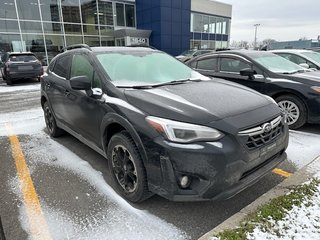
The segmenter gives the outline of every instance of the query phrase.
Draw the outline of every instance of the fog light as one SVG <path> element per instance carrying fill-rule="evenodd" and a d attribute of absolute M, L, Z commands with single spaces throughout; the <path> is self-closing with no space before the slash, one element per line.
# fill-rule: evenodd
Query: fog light
<path fill-rule="evenodd" d="M 182 188 L 186 188 L 189 186 L 190 180 L 189 182 L 189 177 L 187 176 L 182 176 L 180 179 L 180 185 Z"/>

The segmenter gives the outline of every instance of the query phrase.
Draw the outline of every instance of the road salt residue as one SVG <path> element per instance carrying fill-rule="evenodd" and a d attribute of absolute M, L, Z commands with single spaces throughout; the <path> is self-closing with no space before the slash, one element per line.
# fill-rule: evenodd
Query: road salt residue
<path fill-rule="evenodd" d="M 97 240 L 110 239 L 114 240 L 131 239 L 137 240 L 141 239 L 168 240 L 174 239 L 177 240 L 190 239 L 187 235 L 174 226 L 155 216 L 145 211 L 137 209 L 133 207 L 116 193 L 106 182 L 101 173 L 92 168 L 88 163 L 66 148 L 50 138 L 44 132 L 39 132 L 31 137 L 32 141 L 24 142 L 21 143 L 23 149 L 34 172 L 37 168 L 37 164 L 45 164 L 49 167 L 54 167 L 64 172 L 71 172 L 85 182 L 94 188 L 96 192 L 108 201 L 108 207 L 97 212 L 88 214 L 85 218 L 77 219 L 77 216 L 67 214 L 59 209 L 60 206 L 54 206 L 40 197 L 44 214 L 48 223 L 53 239 L 88 239 Z M 25 210 L 22 206 L 20 210 L 22 226 L 26 232 L 30 234 L 28 227 L 28 221 Z M 37 121 L 42 129 L 44 124 L 38 121 Z"/>
<path fill-rule="evenodd" d="M 286 151 L 288 156 L 288 160 L 289 160 L 295 164 L 299 169 L 311 162 L 313 160 L 320 155 L 320 138 L 318 134 L 315 134 L 297 131 L 290 131 L 289 144 L 288 148 Z"/>
<path fill-rule="evenodd" d="M 25 85 L 27 84 L 19 85 L 15 85 L 11 86 L 5 85 L 0 86 L 0 93 L 8 93 L 20 91 L 39 91 L 40 89 L 40 83 L 34 83 L 36 84 Z"/>

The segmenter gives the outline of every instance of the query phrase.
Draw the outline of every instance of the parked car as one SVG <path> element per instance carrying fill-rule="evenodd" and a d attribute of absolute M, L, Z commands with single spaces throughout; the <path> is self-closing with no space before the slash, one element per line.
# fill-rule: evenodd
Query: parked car
<path fill-rule="evenodd" d="M 227 51 L 203 55 L 187 62 L 187 64 L 201 73 L 208 76 L 221 78 L 247 86 L 271 97 L 277 102 L 285 116 L 290 128 L 296 129 L 302 126 L 307 122 L 312 123 L 320 123 L 320 72 L 305 69 L 289 61 L 284 58 L 270 52 L 260 51 L 253 51 L 241 50 L 239 51 Z"/>
<path fill-rule="evenodd" d="M 160 51 L 144 47 L 98 47 L 90 48 L 85 45 L 75 45 L 67 48 L 52 60 L 41 82 L 41 100 L 48 132 L 53 137 L 58 137 L 65 131 L 73 135 L 108 159 L 108 164 L 116 190 L 125 198 L 133 202 L 143 201 L 155 193 L 173 201 L 185 201 L 229 198 L 254 183 L 285 159 L 288 140 L 288 128 L 278 107 L 272 99 L 246 87 L 221 80 L 210 80 L 169 55 Z"/>
<path fill-rule="evenodd" d="M 43 68 L 40 62 L 33 53 L 27 52 L 11 52 L 3 55 L 2 59 L 1 70 L 2 77 L 5 82 L 9 85 L 11 85 L 17 80 L 25 78 L 36 78 L 40 81 L 40 77 L 43 73 Z"/>
<path fill-rule="evenodd" d="M 314 51 L 301 49 L 283 49 L 281 50 L 272 50 L 271 52 L 285 58 L 290 61 L 295 63 L 305 68 L 311 68 L 315 69 L 320 70 L 320 53 Z"/>
<path fill-rule="evenodd" d="M 204 54 L 209 53 L 214 51 L 212 50 L 206 49 L 200 50 L 195 49 L 191 50 L 187 50 L 180 54 L 181 55 L 176 56 L 176 58 L 182 62 L 185 62 L 189 60 L 194 57 Z"/>

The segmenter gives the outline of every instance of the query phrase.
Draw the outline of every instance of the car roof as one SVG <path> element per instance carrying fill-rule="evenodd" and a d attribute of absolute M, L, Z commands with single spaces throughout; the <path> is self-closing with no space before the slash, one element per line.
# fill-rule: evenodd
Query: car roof
<path fill-rule="evenodd" d="M 126 47 L 119 47 L 112 46 L 108 47 L 91 47 L 91 50 L 94 52 L 134 52 L 138 51 L 149 52 L 159 52 L 159 50 L 149 47 L 145 47 L 141 46 L 133 47 L 128 46 Z"/>
<path fill-rule="evenodd" d="M 278 49 L 276 50 L 271 50 L 271 52 L 276 52 L 274 53 L 278 52 L 280 53 L 282 52 L 295 53 L 308 52 L 312 52 L 312 50 L 302 49 Z"/>
<path fill-rule="evenodd" d="M 246 56 L 250 58 L 251 56 L 268 55 L 275 55 L 271 52 L 267 51 L 263 51 L 249 50 L 241 49 L 239 50 L 226 50 L 214 52 L 209 53 L 202 55 L 201 56 L 201 57 L 206 56 L 214 55 L 229 54 L 233 54 L 242 56 Z"/>
<path fill-rule="evenodd" d="M 30 52 L 9 52 L 6 54 L 11 55 L 34 55 L 34 53 Z"/>

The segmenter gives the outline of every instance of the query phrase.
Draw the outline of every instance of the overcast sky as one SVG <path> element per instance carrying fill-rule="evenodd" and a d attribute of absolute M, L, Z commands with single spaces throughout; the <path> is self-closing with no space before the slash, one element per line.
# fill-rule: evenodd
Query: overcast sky
<path fill-rule="evenodd" d="M 302 37 L 306 37 L 309 39 L 316 39 L 320 33 L 320 0 L 218 0 L 233 5 L 233 10 L 231 34 L 231 41 L 245 40 L 251 42 L 254 40 L 254 29 L 253 25 L 257 23 L 262 24 L 258 29 L 258 41 L 261 41 L 267 38 L 271 38 L 277 40 L 296 40 Z"/>

